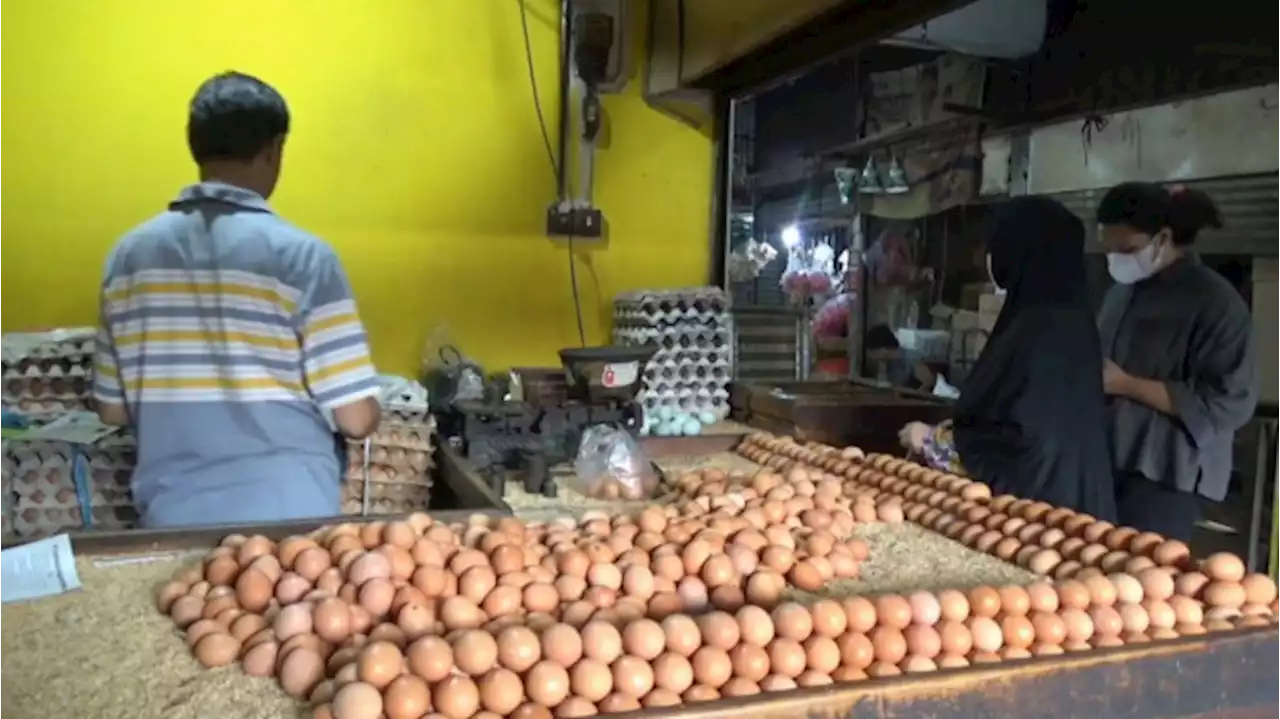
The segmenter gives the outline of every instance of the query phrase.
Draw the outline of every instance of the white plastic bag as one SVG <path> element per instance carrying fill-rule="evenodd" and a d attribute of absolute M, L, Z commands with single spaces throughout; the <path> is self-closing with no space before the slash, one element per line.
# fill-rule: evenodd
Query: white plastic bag
<path fill-rule="evenodd" d="M 594 425 L 584 432 L 574 463 L 574 475 L 571 488 L 583 495 L 607 501 L 623 499 L 631 501 L 639 501 L 652 495 L 658 487 L 658 476 L 636 441 L 628 432 L 609 425 Z"/>

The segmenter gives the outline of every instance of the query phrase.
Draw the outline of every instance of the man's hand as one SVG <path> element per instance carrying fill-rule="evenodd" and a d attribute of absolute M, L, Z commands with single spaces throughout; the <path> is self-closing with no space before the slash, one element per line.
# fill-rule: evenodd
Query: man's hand
<path fill-rule="evenodd" d="M 1111 359 L 1104 359 L 1103 380 L 1105 395 L 1127 395 L 1133 378 Z"/>
<path fill-rule="evenodd" d="M 929 425 L 918 421 L 914 421 L 907 424 L 902 427 L 898 434 L 899 440 L 903 447 L 914 453 L 918 454 L 923 452 L 924 443 L 931 429 Z"/>

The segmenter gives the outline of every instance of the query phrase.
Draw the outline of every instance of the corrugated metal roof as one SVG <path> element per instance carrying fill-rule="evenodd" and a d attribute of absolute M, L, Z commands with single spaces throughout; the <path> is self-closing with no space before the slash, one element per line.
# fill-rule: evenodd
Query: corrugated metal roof
<path fill-rule="evenodd" d="M 1206 254 L 1234 254 L 1260 256 L 1277 256 L 1280 252 L 1280 180 L 1276 174 L 1262 174 L 1173 183 L 1204 191 L 1219 205 L 1224 221 L 1222 229 L 1203 231 L 1195 244 L 1197 251 Z M 1096 207 L 1107 189 L 1091 189 L 1049 195 L 1062 202 L 1084 221 L 1088 235 L 1086 246 L 1088 252 L 1102 252 L 1096 240 Z"/>

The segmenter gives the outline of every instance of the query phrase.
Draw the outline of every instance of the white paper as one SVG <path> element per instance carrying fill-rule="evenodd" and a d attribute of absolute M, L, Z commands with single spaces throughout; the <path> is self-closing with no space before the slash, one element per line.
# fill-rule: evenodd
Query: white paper
<path fill-rule="evenodd" d="M 935 384 L 932 393 L 936 396 L 952 399 L 958 399 L 960 396 L 960 390 L 948 383 L 942 374 L 937 374 Z"/>
<path fill-rule="evenodd" d="M 63 534 L 0 551 L 0 601 L 5 603 L 57 595 L 79 589 L 82 585 L 77 573 L 69 535 Z"/>

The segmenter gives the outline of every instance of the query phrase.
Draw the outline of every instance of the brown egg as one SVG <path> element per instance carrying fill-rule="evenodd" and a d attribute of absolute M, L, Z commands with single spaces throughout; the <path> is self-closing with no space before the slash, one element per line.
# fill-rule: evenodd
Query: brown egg
<path fill-rule="evenodd" d="M 1025 649 L 1031 646 L 1036 640 L 1036 633 L 1034 625 L 1026 616 L 1019 614 L 1009 614 L 1002 617 L 1000 624 L 1005 648 Z"/>
<path fill-rule="evenodd" d="M 1022 616 L 1027 614 L 1030 610 L 1030 598 L 1026 589 L 1018 585 L 1006 585 L 999 588 L 1001 611 L 1005 614 Z"/>
<path fill-rule="evenodd" d="M 842 605 L 847 619 L 848 631 L 866 633 L 876 626 L 877 622 L 876 609 L 874 603 L 863 597 L 857 596 L 843 600 Z"/>
<path fill-rule="evenodd" d="M 804 649 L 800 643 L 794 640 L 779 636 L 769 643 L 766 649 L 769 655 L 772 673 L 792 678 L 799 676 L 806 667 L 807 659 Z"/>
<path fill-rule="evenodd" d="M 1209 606 L 1237 610 L 1246 603 L 1247 596 L 1243 585 L 1237 581 L 1230 581 L 1218 580 L 1212 582 L 1205 587 L 1203 593 L 1204 602 Z"/>
<path fill-rule="evenodd" d="M 976 617 L 990 618 L 997 615 L 1000 609 L 1000 596 L 997 590 L 986 586 L 981 586 L 973 589 L 969 592 L 968 599 L 971 616 Z"/>
<path fill-rule="evenodd" d="M 1195 599 L 1199 599 L 1205 587 L 1209 584 L 1210 580 L 1205 574 L 1198 572 L 1185 572 L 1178 575 L 1175 579 L 1175 593 L 1179 595 Z"/>
<path fill-rule="evenodd" d="M 565 667 L 553 661 L 545 660 L 537 662 L 525 675 L 524 686 L 524 692 L 533 703 L 543 706 L 556 706 L 567 698 L 570 692 L 570 676 Z"/>
<path fill-rule="evenodd" d="M 612 691 L 612 674 L 607 664 L 588 658 L 583 658 L 570 669 L 570 686 L 573 694 L 593 702 L 598 702 Z"/>
<path fill-rule="evenodd" d="M 477 680 L 481 706 L 486 710 L 504 718 L 526 700 L 523 682 L 517 674 L 505 668 L 498 667 L 489 671 Z"/>
<path fill-rule="evenodd" d="M 368 644 L 361 651 L 357 665 L 357 669 L 359 680 L 379 688 L 384 688 L 399 675 L 404 667 L 404 657 L 401 653 L 400 649 L 390 642 L 379 641 Z"/>
<path fill-rule="evenodd" d="M 263 677 L 271 676 L 274 674 L 278 656 L 279 645 L 273 641 L 264 641 L 249 648 L 244 652 L 241 662 L 242 669 L 248 676 Z"/>
<path fill-rule="evenodd" d="M 448 719 L 471 719 L 480 707 L 480 692 L 474 681 L 469 677 L 458 675 L 451 675 L 432 686 L 431 698 L 437 712 Z"/>
<path fill-rule="evenodd" d="M 938 631 L 933 625 L 913 624 L 904 631 L 904 635 L 907 645 L 907 652 L 909 657 L 919 657 L 932 659 L 942 652 L 943 641 Z"/>
<path fill-rule="evenodd" d="M 453 664 L 464 673 L 478 678 L 496 666 L 498 659 L 498 644 L 490 633 L 483 630 L 473 629 L 462 631 L 452 643 Z"/>
<path fill-rule="evenodd" d="M 274 593 L 274 584 L 268 576 L 255 569 L 247 569 L 236 579 L 236 594 L 239 605 L 248 611 L 259 614 L 266 610 Z"/>
<path fill-rule="evenodd" d="M 1190 562 L 1192 555 L 1186 543 L 1177 540 L 1166 540 L 1152 550 L 1151 558 L 1165 567 L 1175 567 L 1180 569 L 1186 567 Z"/>
<path fill-rule="evenodd" d="M 963 592 L 953 589 L 946 589 L 939 592 L 937 596 L 940 610 L 939 614 L 941 619 L 953 621 L 962 621 L 968 617 L 970 609 L 968 599 Z"/>
<path fill-rule="evenodd" d="M 772 617 L 776 636 L 800 642 L 807 638 L 813 631 L 813 617 L 807 608 L 795 602 L 787 602 L 777 606 L 772 613 Z M 705 633 L 705 626 L 700 623 L 703 629 L 704 642 L 710 641 Z"/>
<path fill-rule="evenodd" d="M 734 617 L 738 624 L 741 642 L 763 647 L 767 645 L 775 636 L 775 629 L 771 615 L 762 608 L 750 604 L 739 608 Z M 840 620 L 830 619 L 829 627 L 842 620 L 847 624 L 842 606 L 836 605 L 836 609 L 840 612 Z"/>
<path fill-rule="evenodd" d="M 1106 576 L 1094 575 L 1082 581 L 1089 593 L 1091 604 L 1101 606 L 1110 606 L 1116 602 L 1116 588 Z"/>
<path fill-rule="evenodd" d="M 686 657 L 691 656 L 702 644 L 701 632 L 697 623 L 690 616 L 679 614 L 674 614 L 663 619 L 661 623 L 665 634 L 666 648 L 670 651 Z"/>
<path fill-rule="evenodd" d="M 383 714 L 384 706 L 382 692 L 377 688 L 362 682 L 354 682 L 342 686 L 337 689 L 332 700 L 332 714 L 335 719 L 379 719 Z"/>
<path fill-rule="evenodd" d="M 1201 563 L 1201 569 L 1210 579 L 1219 582 L 1233 582 L 1238 583 L 1244 579 L 1246 571 L 1244 564 L 1238 556 L 1229 553 L 1222 552 L 1211 555 Z"/>
<path fill-rule="evenodd" d="M 1256 605 L 1268 605 L 1277 600 L 1277 583 L 1265 574 L 1253 573 L 1242 578 L 1241 585 L 1244 590 L 1247 604 Z"/>
<path fill-rule="evenodd" d="M 724 685 L 732 675 L 732 662 L 728 654 L 725 650 L 712 646 L 703 646 L 696 651 L 690 659 L 694 673 L 695 681 L 699 684 L 714 688 L 718 688 Z"/>
<path fill-rule="evenodd" d="M 900 595 L 882 595 L 875 598 L 874 603 L 877 620 L 881 626 L 899 630 L 905 629 L 911 623 L 913 616 L 912 607 L 909 601 Z"/>
<path fill-rule="evenodd" d="M 213 668 L 228 665 L 235 661 L 238 656 L 241 646 L 235 638 L 222 632 L 215 632 L 204 635 L 194 646 L 194 653 L 198 661 L 207 668 Z"/>
<path fill-rule="evenodd" d="M 1049 611 L 1037 611 L 1030 616 L 1035 636 L 1035 642 L 1039 644 L 1056 646 L 1062 644 L 1067 638 L 1066 622 L 1057 613 Z"/>
<path fill-rule="evenodd" d="M 571 626 L 562 623 L 552 625 L 543 631 L 541 637 L 541 654 L 542 658 L 555 662 L 561 666 L 568 667 L 577 662 L 583 655 L 583 641 L 582 636 L 578 630 Z"/>
<path fill-rule="evenodd" d="M 1144 597 L 1144 591 L 1142 583 L 1130 574 L 1112 574 L 1108 577 L 1115 589 L 1117 601 L 1122 604 L 1138 604 Z"/>
<path fill-rule="evenodd" d="M 325 661 L 319 654 L 304 648 L 297 648 L 287 653 L 280 664 L 279 673 L 281 686 L 287 694 L 296 698 L 306 698 L 325 677 Z"/>
<path fill-rule="evenodd" d="M 979 615 L 973 615 L 965 624 L 972 637 L 974 649 L 980 652 L 996 652 L 1003 644 L 1003 633 L 999 625 L 991 618 Z"/>
<path fill-rule="evenodd" d="M 906 639 L 902 631 L 896 628 L 885 625 L 881 625 L 874 629 L 869 636 L 876 660 L 891 664 L 898 664 L 906 656 L 908 649 Z"/>
<path fill-rule="evenodd" d="M 618 658 L 623 652 L 621 632 L 613 625 L 602 621 L 594 620 L 585 624 L 581 631 L 583 650 L 586 657 L 608 665 Z M 596 702 L 601 696 L 591 700 Z"/>

